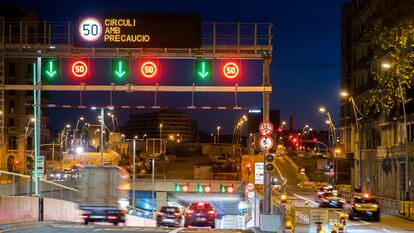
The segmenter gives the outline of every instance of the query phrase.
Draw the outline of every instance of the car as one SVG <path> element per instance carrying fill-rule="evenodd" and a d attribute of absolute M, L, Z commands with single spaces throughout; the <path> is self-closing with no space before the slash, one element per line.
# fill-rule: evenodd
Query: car
<path fill-rule="evenodd" d="M 357 218 L 359 219 L 366 220 L 370 220 L 379 221 L 380 219 L 380 209 L 379 204 L 376 200 L 376 199 L 372 197 L 367 194 L 365 194 L 361 196 L 356 196 L 352 199 L 351 204 L 348 210 L 348 214 L 349 220 L 353 220 Z"/>
<path fill-rule="evenodd" d="M 315 201 L 317 201 L 327 193 L 337 193 L 338 191 L 333 188 L 329 187 L 321 187 L 316 190 Z"/>
<path fill-rule="evenodd" d="M 169 206 L 165 206 L 160 208 L 160 209 L 157 213 L 157 226 L 180 226 L 183 218 L 183 214 L 180 208 L 178 207 Z"/>
<path fill-rule="evenodd" d="M 215 220 L 217 216 L 217 213 L 210 203 L 197 202 L 199 203 L 193 203 L 186 209 L 184 221 L 184 227 L 201 226 L 209 227 L 214 228 L 215 226 Z"/>
<path fill-rule="evenodd" d="M 345 199 L 341 197 L 341 195 L 336 192 L 328 192 L 323 195 L 321 195 L 318 199 L 319 207 L 324 208 L 342 208 L 343 204 L 347 202 L 346 201 Z"/>
<path fill-rule="evenodd" d="M 106 222 L 114 224 L 112 225 L 117 225 L 120 223 L 125 223 L 125 213 L 121 210 L 117 208 L 111 208 L 96 206 L 92 207 L 80 207 L 80 208 L 83 212 L 83 213 L 80 217 L 84 220 L 84 224 L 87 225 L 91 222 Z"/>

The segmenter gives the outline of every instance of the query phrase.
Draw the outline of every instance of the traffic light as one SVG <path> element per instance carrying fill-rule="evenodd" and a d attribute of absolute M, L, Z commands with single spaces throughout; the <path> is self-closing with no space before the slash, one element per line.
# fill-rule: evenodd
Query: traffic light
<path fill-rule="evenodd" d="M 225 185 L 221 184 L 220 187 L 220 191 L 223 193 L 233 193 L 235 191 L 234 186 L 234 184 L 230 185 Z"/>
<path fill-rule="evenodd" d="M 188 183 L 186 184 L 175 183 L 175 187 L 174 191 L 177 192 L 189 192 L 190 188 Z"/>
<path fill-rule="evenodd" d="M 250 162 L 245 165 L 246 169 L 246 170 L 248 173 L 249 174 L 250 174 L 252 170 L 252 166 Z"/>
<path fill-rule="evenodd" d="M 42 80 L 45 80 L 43 81 L 48 82 L 59 79 L 60 73 L 60 62 L 58 59 L 48 58 L 46 59 L 42 59 L 41 67 L 42 73 Z"/>
<path fill-rule="evenodd" d="M 26 166 L 28 170 L 33 170 L 34 168 L 34 158 L 31 156 L 27 156 L 26 159 Z"/>
<path fill-rule="evenodd" d="M 74 60 L 71 65 L 71 72 L 74 77 L 78 79 L 83 78 L 89 75 L 89 72 L 88 61 L 82 60 Z"/>
<path fill-rule="evenodd" d="M 210 60 L 206 60 L 199 59 L 195 60 L 195 76 L 197 79 L 198 80 L 208 80 L 212 78 L 212 61 Z"/>
<path fill-rule="evenodd" d="M 265 161 L 265 170 L 268 172 L 273 172 L 275 168 L 274 161 L 275 163 L 275 159 L 273 154 L 268 154 L 267 156 L 266 154 Z"/>
<path fill-rule="evenodd" d="M 286 193 L 283 193 L 281 196 L 281 203 L 287 203 L 287 197 Z"/>
<path fill-rule="evenodd" d="M 316 142 L 317 142 L 317 138 L 313 138 L 313 141 Z"/>
<path fill-rule="evenodd" d="M 129 73 L 129 63 L 127 59 L 123 58 L 115 58 L 117 59 L 112 59 L 112 76 L 114 81 L 124 81 L 128 79 Z"/>
<path fill-rule="evenodd" d="M 280 133 L 282 133 L 283 129 L 280 127 L 276 130 Z"/>
<path fill-rule="evenodd" d="M 197 189 L 199 193 L 204 193 L 202 192 L 209 193 L 212 191 L 211 184 L 206 185 L 200 184 L 198 184 L 198 188 Z"/>

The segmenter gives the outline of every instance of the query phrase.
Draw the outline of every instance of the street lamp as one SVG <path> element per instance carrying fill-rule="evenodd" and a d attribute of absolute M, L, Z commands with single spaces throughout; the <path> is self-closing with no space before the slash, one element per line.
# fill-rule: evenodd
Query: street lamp
<path fill-rule="evenodd" d="M 328 120 L 326 120 L 326 122 L 329 126 L 329 138 L 333 137 L 332 138 L 332 149 L 333 147 L 332 154 L 332 164 L 335 171 L 335 154 L 336 134 L 336 129 L 334 124 L 332 120 L 330 112 L 324 107 L 323 106 L 319 108 L 319 111 L 322 113 L 326 113 Z M 333 183 L 335 183 L 335 177 L 333 177 Z M 334 173 L 337 174 L 337 171 Z"/>
<path fill-rule="evenodd" d="M 75 130 L 74 131 L 72 138 L 74 141 L 76 139 L 76 135 L 78 131 L 78 128 L 79 122 L 84 120 L 84 117 L 80 117 L 77 121 Z"/>
<path fill-rule="evenodd" d="M 222 127 L 218 126 L 217 126 L 217 142 L 219 145 L 220 141 L 219 143 L 220 129 Z"/>
<path fill-rule="evenodd" d="M 405 97 L 405 94 L 402 88 L 401 83 L 397 78 L 398 84 L 400 98 L 400 102 L 401 100 L 403 110 L 404 126 L 405 147 L 405 155 L 406 153 L 405 160 L 405 199 L 408 200 L 410 199 L 409 194 L 409 188 L 410 184 L 409 175 L 409 169 L 408 140 L 407 123 L 406 110 L 406 106 L 407 101 Z M 388 70 L 392 67 L 390 63 L 383 63 L 382 62 L 381 67 L 387 70 Z"/>

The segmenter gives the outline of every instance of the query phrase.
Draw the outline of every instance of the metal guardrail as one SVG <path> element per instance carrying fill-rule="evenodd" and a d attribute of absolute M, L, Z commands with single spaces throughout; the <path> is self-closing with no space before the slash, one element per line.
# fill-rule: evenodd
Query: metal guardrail
<path fill-rule="evenodd" d="M 373 196 L 378 202 L 380 206 L 382 212 L 391 215 L 403 217 L 412 220 L 414 220 L 414 201 L 403 201 L 375 196 Z M 341 191 L 342 195 L 347 201 L 351 201 L 355 194 L 352 192 L 347 192 Z"/>
<path fill-rule="evenodd" d="M 31 196 L 30 189 L 30 176 L 12 172 L 0 170 L 0 180 L 5 181 L 4 183 L 0 184 L 0 195 L 19 196 Z M 41 178 L 41 186 L 40 195 L 43 197 L 48 197 L 56 199 L 67 200 L 71 201 L 74 195 L 72 194 L 80 191 L 77 189 Z"/>

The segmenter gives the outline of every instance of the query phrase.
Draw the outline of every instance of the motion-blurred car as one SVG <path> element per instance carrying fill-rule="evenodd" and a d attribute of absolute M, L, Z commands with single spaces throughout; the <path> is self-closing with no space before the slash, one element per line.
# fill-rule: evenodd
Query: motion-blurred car
<path fill-rule="evenodd" d="M 158 211 L 157 216 L 157 226 L 179 226 L 181 223 L 183 218 L 183 214 L 180 209 L 181 208 L 169 206 L 164 206 Z"/>
<path fill-rule="evenodd" d="M 332 188 L 328 187 L 321 187 L 316 190 L 315 201 L 319 201 L 317 200 L 319 199 L 323 196 L 328 193 L 337 193 L 338 191 Z"/>
<path fill-rule="evenodd" d="M 379 221 L 380 219 L 380 210 L 379 203 L 373 198 L 367 194 L 363 194 L 365 195 L 354 197 L 348 210 L 348 212 L 349 220 L 353 220 L 357 218 L 365 220 L 370 220 Z"/>
<path fill-rule="evenodd" d="M 342 208 L 343 204 L 347 202 L 346 201 L 345 199 L 341 197 L 341 195 L 336 192 L 328 192 L 318 198 L 318 202 L 320 207 L 323 208 Z"/>
<path fill-rule="evenodd" d="M 210 204 L 206 203 L 198 202 L 200 203 L 193 203 L 186 209 L 185 216 L 184 226 L 186 227 L 199 226 L 204 226 L 214 228 L 215 226 L 215 220 L 217 216 L 217 212 L 214 209 Z"/>

